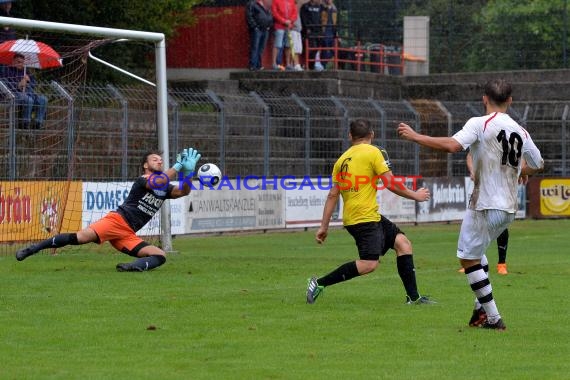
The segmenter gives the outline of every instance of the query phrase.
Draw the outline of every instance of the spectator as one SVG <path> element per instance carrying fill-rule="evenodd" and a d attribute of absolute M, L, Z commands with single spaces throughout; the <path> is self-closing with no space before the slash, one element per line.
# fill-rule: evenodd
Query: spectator
<path fill-rule="evenodd" d="M 334 45 L 335 38 L 337 37 L 337 28 L 338 14 L 337 9 L 332 0 L 324 0 L 324 2 L 321 13 L 321 20 L 323 37 L 322 40 L 322 48 L 320 55 L 320 60 L 325 64 L 334 57 L 334 53 L 331 49 Z"/>
<path fill-rule="evenodd" d="M 304 71 L 300 64 L 300 57 L 303 52 L 303 45 L 301 35 L 302 29 L 302 25 L 300 17 L 297 18 L 293 25 L 293 28 L 289 31 L 290 35 L 290 39 L 292 54 L 293 65 L 292 69 L 295 71 Z"/>
<path fill-rule="evenodd" d="M 274 45 L 272 59 L 274 70 L 283 70 L 286 68 L 278 63 L 278 52 L 282 49 L 285 56 L 285 60 L 286 66 L 290 66 L 291 62 L 290 43 L 287 32 L 292 28 L 294 23 L 298 17 L 298 12 L 295 0 L 273 0 L 272 7 L 272 11 L 274 19 Z"/>
<path fill-rule="evenodd" d="M 14 30 L 9 26 L 3 26 L 0 30 L 0 43 L 10 40 L 16 40 L 16 34 Z M 11 12 L 12 5 L 12 1 L 0 1 L 0 17 L 12 17 Z"/>
<path fill-rule="evenodd" d="M 309 46 L 309 50 L 305 52 L 308 57 L 308 68 L 312 70 L 315 69 L 315 60 L 319 45 L 320 45 L 320 40 L 319 42 L 321 27 L 320 28 L 321 20 L 321 11 L 322 9 L 321 0 L 310 0 L 301 6 L 300 15 L 302 26 L 302 31 L 303 43 Z"/>
<path fill-rule="evenodd" d="M 273 24 L 273 17 L 270 9 L 265 4 L 265 0 L 249 0 L 246 9 L 246 16 L 250 37 L 250 47 L 249 70 L 254 71 L 262 70 L 262 58 L 266 45 L 270 29 Z"/>
<path fill-rule="evenodd" d="M 22 119 L 21 127 L 26 129 L 31 127 L 37 129 L 42 127 L 45 120 L 47 105 L 47 97 L 41 94 L 35 93 L 36 81 L 34 75 L 26 71 L 25 65 L 25 56 L 21 54 L 15 54 L 12 61 L 12 65 L 2 67 L 2 73 L 1 77 L 5 84 L 13 93 L 16 97 L 16 102 L 18 106 L 22 107 Z M 35 120 L 32 125 L 32 114 L 35 109 Z"/>

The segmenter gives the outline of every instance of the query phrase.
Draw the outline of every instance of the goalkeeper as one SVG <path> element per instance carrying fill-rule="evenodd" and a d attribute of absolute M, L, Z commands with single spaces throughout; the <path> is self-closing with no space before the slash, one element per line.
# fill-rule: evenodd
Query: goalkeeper
<path fill-rule="evenodd" d="M 126 200 L 116 210 L 110 212 L 102 218 L 77 233 L 62 233 L 40 242 L 19 250 L 16 254 L 16 260 L 21 261 L 42 250 L 50 248 L 58 248 L 70 245 L 82 245 L 88 243 L 96 243 L 101 244 L 107 240 L 116 250 L 136 258 L 133 262 L 117 264 L 116 269 L 121 272 L 140 272 L 150 270 L 158 267 L 166 262 L 166 253 L 160 248 L 144 241 L 135 233 L 147 224 L 160 208 L 166 199 L 175 199 L 188 195 L 190 191 L 190 184 L 182 180 L 180 186 L 174 186 L 169 182 L 177 178 L 178 172 L 182 172 L 186 177 L 193 174 L 197 163 L 201 156 L 197 150 L 190 148 L 177 155 L 177 160 L 173 167 L 163 172 L 163 162 L 161 152 L 153 151 L 146 153 L 143 157 L 141 163 L 142 175 L 136 179 Z"/>

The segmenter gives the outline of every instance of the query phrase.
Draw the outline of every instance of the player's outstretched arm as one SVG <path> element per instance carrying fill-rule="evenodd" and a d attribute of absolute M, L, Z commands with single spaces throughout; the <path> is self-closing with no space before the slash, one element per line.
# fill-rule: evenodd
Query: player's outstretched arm
<path fill-rule="evenodd" d="M 183 166 L 183 162 L 187 159 L 188 153 L 187 154 L 187 149 L 185 149 L 180 153 L 178 153 L 176 157 L 176 161 L 173 166 L 165 171 L 165 173 L 169 178 L 171 180 L 177 180 L 180 178 L 179 177 L 178 173 L 182 170 Z"/>
<path fill-rule="evenodd" d="M 393 188 L 389 188 L 389 190 L 398 195 L 405 198 L 419 202 L 423 202 L 430 199 L 430 193 L 428 189 L 424 188 L 420 188 L 415 191 L 408 188 L 402 189 L 395 187 Z"/>
<path fill-rule="evenodd" d="M 452 153 L 459 152 L 464 149 L 458 141 L 451 137 L 434 137 L 417 133 L 408 125 L 404 123 L 400 123 L 397 129 L 398 134 L 402 139 L 414 142 L 420 145 L 434 149 Z"/>
<path fill-rule="evenodd" d="M 424 188 L 420 188 L 416 190 L 413 190 L 407 187 L 400 177 L 397 177 L 393 175 L 392 171 L 389 171 L 382 174 L 382 180 L 386 182 L 384 186 L 393 193 L 405 198 L 420 202 L 426 201 L 430 199 L 430 193 L 428 189 Z"/>

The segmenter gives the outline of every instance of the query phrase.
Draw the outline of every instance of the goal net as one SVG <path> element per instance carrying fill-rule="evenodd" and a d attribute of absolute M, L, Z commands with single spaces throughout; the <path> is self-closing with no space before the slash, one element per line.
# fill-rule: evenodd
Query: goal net
<path fill-rule="evenodd" d="M 0 25 L 14 28 L 16 39 L 0 43 L 0 254 L 12 254 L 22 245 L 45 239 L 58 233 L 78 231 L 117 207 L 127 195 L 133 180 L 140 174 L 140 161 L 145 151 L 158 148 L 163 151 L 168 165 L 168 155 L 164 39 L 162 34 L 54 23 L 0 17 Z M 169 223 L 159 223 L 169 217 L 168 206 L 140 233 L 159 236 L 164 249 L 171 250 Z M 133 46 L 141 51 L 140 66 L 125 70 L 120 68 L 122 62 L 106 62 L 105 57 L 118 57 L 116 50 Z M 24 89 L 21 82 L 24 75 L 33 79 L 34 89 Z"/>

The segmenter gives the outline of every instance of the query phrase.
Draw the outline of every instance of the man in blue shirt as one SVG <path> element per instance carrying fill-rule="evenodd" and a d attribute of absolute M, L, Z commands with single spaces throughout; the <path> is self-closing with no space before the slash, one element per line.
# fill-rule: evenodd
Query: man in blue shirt
<path fill-rule="evenodd" d="M 21 54 L 15 54 L 12 61 L 12 65 L 2 67 L 2 74 L 1 79 L 15 96 L 17 105 L 22 108 L 21 124 L 23 128 L 30 128 L 31 126 L 38 129 L 42 127 L 45 120 L 47 107 L 47 97 L 41 94 L 35 93 L 36 81 L 34 76 L 25 69 L 25 57 Z M 35 109 L 35 121 L 32 126 L 32 114 Z"/>

